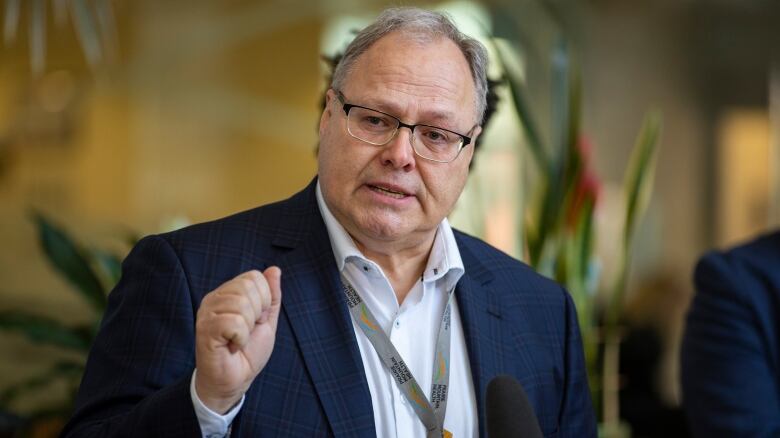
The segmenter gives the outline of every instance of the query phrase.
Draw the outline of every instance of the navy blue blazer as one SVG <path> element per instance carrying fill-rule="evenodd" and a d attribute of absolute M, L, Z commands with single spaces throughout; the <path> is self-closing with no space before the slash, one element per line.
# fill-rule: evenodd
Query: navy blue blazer
<path fill-rule="evenodd" d="M 780 437 L 780 231 L 725 253 L 712 252 L 705 255 L 696 268 L 694 279 L 697 291 L 689 311 L 681 355 L 683 402 L 691 431 L 697 437 Z"/>
<path fill-rule="evenodd" d="M 99 334 L 91 351 L 72 417 L 63 436 L 200 436 L 199 428 L 190 397 L 189 386 L 194 364 L 195 313 L 204 295 L 242 272 L 278 264 L 282 271 L 282 304 L 275 347 L 268 363 L 249 388 L 244 405 L 233 424 L 233 436 L 376 437 L 370 393 L 327 232 L 318 208 L 313 181 L 306 189 L 287 200 L 170 233 L 143 238 L 124 261 L 122 279 L 112 292 Z M 546 437 L 595 437 L 596 431 L 574 304 L 565 290 L 524 265 L 475 238 L 456 231 L 455 236 L 466 270 L 456 289 L 477 398 L 481 436 L 485 436 L 485 386 L 497 374 L 511 374 L 524 386 Z"/>

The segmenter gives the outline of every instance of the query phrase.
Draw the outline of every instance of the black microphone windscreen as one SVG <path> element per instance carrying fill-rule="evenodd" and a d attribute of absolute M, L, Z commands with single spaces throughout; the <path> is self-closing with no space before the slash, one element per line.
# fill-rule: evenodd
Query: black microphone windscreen
<path fill-rule="evenodd" d="M 488 383 L 486 395 L 486 421 L 488 438 L 544 438 L 532 407 L 522 386 L 515 378 L 507 375 L 501 375 L 494 378 Z"/>

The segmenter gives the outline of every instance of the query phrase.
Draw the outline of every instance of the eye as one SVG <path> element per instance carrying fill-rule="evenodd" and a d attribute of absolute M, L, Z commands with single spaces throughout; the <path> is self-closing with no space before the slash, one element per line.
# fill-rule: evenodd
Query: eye
<path fill-rule="evenodd" d="M 375 126 L 382 126 L 386 125 L 386 123 L 382 118 L 375 116 L 366 116 L 364 119 L 364 123 L 366 123 Z"/>
<path fill-rule="evenodd" d="M 441 132 L 435 131 L 430 131 L 428 134 L 428 138 L 435 141 L 444 139 L 444 137 Z"/>
<path fill-rule="evenodd" d="M 354 128 L 367 132 L 376 133 L 383 133 L 394 130 L 397 125 L 394 119 L 379 112 L 356 106 L 350 114 L 350 118 L 355 121 Z"/>
<path fill-rule="evenodd" d="M 424 142 L 430 145 L 446 145 L 452 142 L 452 135 L 443 130 L 429 127 L 424 127 L 422 126 L 418 129 L 422 129 L 420 133 Z"/>

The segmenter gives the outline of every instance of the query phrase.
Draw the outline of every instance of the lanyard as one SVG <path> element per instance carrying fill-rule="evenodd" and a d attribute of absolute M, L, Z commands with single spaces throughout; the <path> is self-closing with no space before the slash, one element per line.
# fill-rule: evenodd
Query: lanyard
<path fill-rule="evenodd" d="M 371 343 L 385 366 L 391 373 L 399 388 L 409 402 L 427 430 L 429 438 L 442 438 L 444 430 L 443 426 L 446 409 L 450 359 L 450 331 L 451 305 L 454 288 L 450 290 L 446 307 L 442 316 L 437 337 L 431 392 L 431 402 L 427 399 L 416 380 L 385 332 L 380 327 L 375 318 L 349 281 L 342 275 L 343 287 L 349 309 L 351 314 Z"/>

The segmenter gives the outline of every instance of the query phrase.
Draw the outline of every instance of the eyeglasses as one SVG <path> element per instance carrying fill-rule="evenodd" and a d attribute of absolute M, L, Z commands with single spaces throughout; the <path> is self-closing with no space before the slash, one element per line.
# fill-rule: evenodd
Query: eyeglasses
<path fill-rule="evenodd" d="M 440 163 L 449 163 L 458 157 L 462 149 L 471 142 L 471 138 L 443 128 L 421 124 L 411 125 L 401 122 L 397 117 L 366 107 L 346 103 L 346 99 L 340 91 L 334 90 L 343 105 L 343 109 L 347 117 L 347 131 L 352 137 L 373 145 L 380 146 L 387 144 L 393 139 L 401 127 L 406 127 L 412 132 L 411 143 L 415 154 L 424 159 Z"/>

